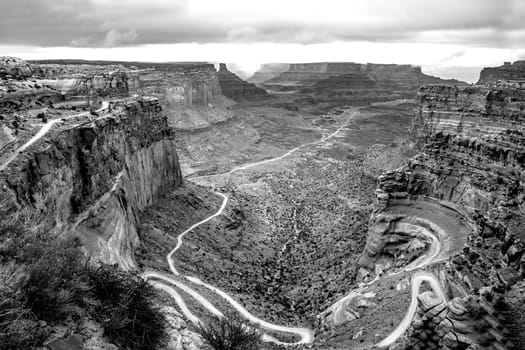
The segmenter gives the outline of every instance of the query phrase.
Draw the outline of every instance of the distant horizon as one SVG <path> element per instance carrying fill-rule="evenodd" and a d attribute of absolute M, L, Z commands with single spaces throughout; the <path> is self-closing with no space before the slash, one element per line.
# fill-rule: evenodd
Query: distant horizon
<path fill-rule="evenodd" d="M 245 78 L 254 73 L 262 64 L 274 62 L 367 62 L 417 65 L 427 72 L 447 78 L 453 77 L 470 82 L 477 80 L 476 71 L 484 67 L 500 66 L 504 61 L 515 61 L 525 58 L 525 0 L 396 0 L 394 7 L 389 0 L 353 0 L 267 0 L 263 3 L 240 0 L 82 0 L 22 1 L 6 1 L 0 13 L 0 55 L 10 55 L 30 60 L 79 58 L 90 60 L 155 61 L 202 61 L 231 63 L 232 71 Z"/>
<path fill-rule="evenodd" d="M 19 58 L 29 62 L 48 61 L 74 61 L 120 63 L 145 63 L 168 64 L 209 64 L 214 65 L 217 70 L 220 63 L 225 63 L 228 69 L 243 79 L 248 79 L 256 72 L 260 70 L 264 65 L 281 64 L 330 63 L 345 63 L 368 64 L 383 64 L 408 65 L 421 68 L 424 74 L 436 76 L 445 79 L 455 79 L 472 84 L 478 81 L 480 73 L 483 68 L 500 66 L 504 64 L 505 60 L 498 64 L 490 66 L 452 67 L 443 67 L 439 68 L 425 67 L 421 65 L 413 63 L 394 63 L 346 61 L 309 61 L 289 62 L 281 61 L 263 62 L 254 70 L 243 70 L 238 62 L 225 62 L 206 60 L 196 60 L 192 61 L 186 60 L 182 61 L 172 60 L 167 61 L 161 60 L 144 60 L 114 59 L 96 58 L 92 59 L 76 57 L 60 57 L 28 58 L 7 54 L 3 56 L 10 56 Z M 512 62 L 519 61 L 519 59 L 509 61 Z"/>

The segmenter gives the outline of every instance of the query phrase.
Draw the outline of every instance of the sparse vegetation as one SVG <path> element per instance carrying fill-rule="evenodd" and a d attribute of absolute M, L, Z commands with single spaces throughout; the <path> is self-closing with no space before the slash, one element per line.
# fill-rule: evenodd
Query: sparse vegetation
<path fill-rule="evenodd" d="M 48 335 L 48 328 L 39 326 L 39 322 L 52 325 L 80 323 L 83 317 L 91 317 L 101 324 L 108 341 L 124 349 L 142 350 L 153 349 L 164 339 L 164 322 L 162 314 L 152 305 L 153 289 L 140 278 L 129 273 L 121 271 L 116 267 L 103 264 L 93 265 L 84 255 L 77 240 L 52 238 L 42 233 L 29 232 L 18 225 L 10 225 L 0 224 L 0 348 L 8 350 L 29 349 L 41 345 Z"/>
<path fill-rule="evenodd" d="M 256 350 L 260 348 L 261 343 L 261 339 L 257 329 L 246 325 L 242 321 L 238 316 L 232 314 L 222 318 L 216 318 L 211 322 L 206 325 L 201 325 L 197 327 L 197 331 L 203 338 L 208 346 L 214 350 Z"/>

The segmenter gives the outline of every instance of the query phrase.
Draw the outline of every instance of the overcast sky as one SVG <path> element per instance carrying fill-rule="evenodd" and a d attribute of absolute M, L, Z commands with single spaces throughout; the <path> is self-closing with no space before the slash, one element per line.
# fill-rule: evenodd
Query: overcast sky
<path fill-rule="evenodd" d="M 478 74 L 479 67 L 499 65 L 503 62 L 525 58 L 525 0 L 322 0 L 318 1 L 298 0 L 47 0 L 2 0 L 0 6 L 0 55 L 13 55 L 27 59 L 50 58 L 70 58 L 160 61 L 218 61 L 234 63 L 243 70 L 252 71 L 265 62 L 347 61 L 387 63 L 409 63 L 423 66 L 425 71 L 447 76 L 452 74 L 464 79 Z"/>

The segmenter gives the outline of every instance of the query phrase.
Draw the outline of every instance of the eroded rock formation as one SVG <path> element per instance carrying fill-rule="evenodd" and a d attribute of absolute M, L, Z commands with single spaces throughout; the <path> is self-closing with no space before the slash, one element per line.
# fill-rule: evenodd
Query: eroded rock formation
<path fill-rule="evenodd" d="M 134 268 L 134 250 L 138 247 L 137 220 L 138 211 L 151 204 L 161 194 L 180 185 L 182 179 L 175 149 L 175 141 L 157 99 L 143 99 L 115 105 L 112 112 L 94 120 L 68 125 L 52 131 L 29 152 L 20 155 L 0 175 L 1 188 L 2 216 L 26 208 L 40 221 L 45 221 L 63 230 L 75 230 L 91 253 L 102 257 L 104 261 L 121 264 L 124 268 Z"/>
<path fill-rule="evenodd" d="M 140 80 L 142 85 L 141 93 L 158 97 L 168 117 L 169 124 L 178 129 L 206 127 L 217 121 L 223 121 L 233 114 L 226 109 L 235 103 L 223 95 L 216 70 L 212 64 L 174 64 L 169 69 L 144 71 L 140 73 Z"/>
<path fill-rule="evenodd" d="M 460 298 L 450 303 L 431 303 L 428 295 L 421 295 L 422 311 L 413 326 L 412 348 L 442 348 L 446 349 L 477 348 L 520 349 L 525 345 L 520 337 L 508 343 L 501 334 L 515 321 L 510 322 L 488 302 L 489 316 L 479 319 L 480 308 L 469 308 L 470 303 L 488 290 L 491 294 L 490 300 L 499 300 L 498 305 L 508 304 L 520 305 L 512 290 L 523 290 L 518 284 L 525 276 L 525 253 L 523 228 L 525 224 L 523 175 L 525 164 L 525 127 L 523 123 L 525 103 L 525 84 L 518 82 L 501 82 L 488 86 L 455 87 L 439 85 L 423 86 L 418 93 L 418 104 L 410 130 L 411 140 L 420 151 L 405 167 L 385 173 L 379 178 L 377 190 L 378 203 L 370 219 L 368 240 L 359 264 L 370 271 L 378 266 L 388 269 L 394 268 L 394 262 L 404 265 L 433 253 L 417 228 L 426 225 L 406 226 L 418 218 L 428 221 L 427 229 L 435 225 L 446 233 L 447 239 L 441 239 L 439 229 L 432 233 L 441 241 L 443 257 L 436 256 L 434 266 L 446 266 L 439 272 L 440 280 L 447 289 L 449 298 Z M 521 305 L 511 317 L 522 317 L 525 311 Z M 443 315 L 451 315 L 457 322 L 451 322 Z M 459 315 L 456 311 L 462 308 L 469 309 Z M 490 334 L 481 334 L 489 329 L 493 329 Z"/>
<path fill-rule="evenodd" d="M 258 87 L 253 84 L 248 83 L 238 77 L 227 69 L 226 64 L 221 63 L 217 74 L 219 81 L 221 90 L 224 95 L 236 101 L 259 100 L 268 97 L 267 92 L 263 89 Z"/>
<path fill-rule="evenodd" d="M 508 80 L 506 81 L 515 80 L 525 80 L 525 61 L 523 60 L 521 61 L 517 61 L 513 63 L 509 62 L 505 62 L 502 66 L 496 67 L 485 68 L 481 71 L 479 80 L 477 84 L 483 84 L 494 83 L 500 80 Z"/>
<path fill-rule="evenodd" d="M 419 67 L 408 65 L 384 64 L 363 64 L 348 62 L 323 62 L 319 63 L 312 63 L 290 64 L 289 69 L 276 77 L 265 81 L 264 87 L 276 92 L 291 91 L 312 96 L 318 101 L 335 101 L 357 105 L 361 105 L 375 102 L 395 99 L 414 98 L 417 90 L 422 84 L 461 84 L 455 80 L 445 80 L 424 74 Z"/>

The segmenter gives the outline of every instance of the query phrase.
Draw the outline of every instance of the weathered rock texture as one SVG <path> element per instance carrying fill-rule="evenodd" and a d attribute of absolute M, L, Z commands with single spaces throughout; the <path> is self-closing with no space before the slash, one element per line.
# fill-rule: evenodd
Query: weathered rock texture
<path fill-rule="evenodd" d="M 217 74 L 222 92 L 226 96 L 236 101 L 259 100 L 268 97 L 267 92 L 263 89 L 258 87 L 253 84 L 248 83 L 238 77 L 227 69 L 226 64 L 221 63 Z"/>
<path fill-rule="evenodd" d="M 362 267 L 372 269 L 378 264 L 388 268 L 403 254 L 403 266 L 418 256 L 418 246 L 425 252 L 427 244 L 417 232 L 417 227 L 399 226 L 409 220 L 422 219 L 439 228 L 434 231 L 444 248 L 437 261 L 448 261 L 439 276 L 447 288 L 450 297 L 476 296 L 483 287 L 499 291 L 499 300 L 511 303 L 517 299 L 507 292 L 525 277 L 524 230 L 525 223 L 523 178 L 525 163 L 525 84 L 518 82 L 502 82 L 496 85 L 460 87 L 438 85 L 424 86 L 418 91 L 418 104 L 410 130 L 411 140 L 420 151 L 405 167 L 383 174 L 379 179 L 377 192 L 378 204 L 370 220 L 368 241 L 360 261 Z M 416 331 L 422 324 L 415 325 L 416 338 L 414 348 L 472 349 L 476 348 L 521 349 L 525 345 L 520 338 L 508 344 L 501 338 L 502 319 L 491 317 L 476 325 L 477 311 L 473 309 L 464 315 L 461 323 L 448 322 L 445 330 L 439 327 L 444 318 L 430 320 L 428 315 L 423 317 L 423 323 L 433 322 L 431 332 Z M 515 328 L 525 313 L 525 309 L 521 306 L 515 309 L 514 321 L 509 322 Z M 481 326 L 487 322 L 495 331 L 486 336 Z M 459 340 L 451 336 L 444 342 L 449 333 L 462 334 Z M 438 310 L 449 310 L 455 307 L 453 303 Z M 426 312 L 438 312 L 427 305 Z M 431 202 L 435 208 L 424 208 Z M 441 239 L 440 228 L 445 235 Z"/>
<path fill-rule="evenodd" d="M 158 97 L 168 117 L 169 124 L 173 127 L 181 129 L 205 127 L 215 122 L 225 120 L 233 114 L 226 109 L 235 103 L 223 96 L 215 67 L 211 64 L 173 64 L 169 69 L 144 71 L 139 74 L 142 86 L 141 93 Z"/>
<path fill-rule="evenodd" d="M 424 74 L 419 67 L 408 65 L 382 64 L 362 64 L 349 62 L 339 63 L 321 62 L 323 63 L 313 63 L 291 64 L 288 70 L 282 73 L 277 77 L 267 80 L 263 85 L 270 90 L 279 91 L 293 91 L 313 96 L 319 101 L 336 101 L 360 105 L 378 101 L 394 99 L 414 98 L 417 90 L 423 84 L 445 83 L 456 84 L 461 83 L 453 80 L 448 81 Z"/>
<path fill-rule="evenodd" d="M 132 91 L 136 91 L 140 86 L 140 84 L 137 76 L 130 76 L 125 72 L 114 72 L 98 75 L 85 75 L 73 78 L 51 79 L 39 80 L 39 83 L 64 95 L 73 97 L 80 95 L 86 96 L 90 95 L 103 97 L 124 95 Z"/>
<path fill-rule="evenodd" d="M 6 56 L 0 56 L 0 79 L 6 79 L 10 78 L 19 79 L 24 79 L 32 76 L 38 74 L 42 74 L 42 70 L 38 66 L 30 64 L 18 58 Z"/>
<path fill-rule="evenodd" d="M 525 61 L 517 61 L 513 63 L 509 62 L 505 62 L 504 65 L 497 67 L 484 68 L 481 72 L 478 84 L 483 84 L 494 83 L 500 80 L 525 80 Z"/>
<path fill-rule="evenodd" d="M 138 75 L 124 70 L 115 70 L 109 71 L 97 66 L 93 67 L 88 66 L 60 67 L 56 65 L 40 65 L 30 64 L 17 58 L 0 58 L 0 113 L 10 113 L 29 109 L 46 107 L 54 105 L 58 106 L 73 101 L 83 101 L 87 104 L 98 99 L 110 97 L 122 97 L 139 89 L 140 84 Z"/>
<path fill-rule="evenodd" d="M 173 136 L 157 99 L 144 99 L 115 106 L 113 112 L 94 120 L 53 130 L 45 138 L 13 161 L 4 172 L 0 173 L 2 211 L 1 215 L 7 215 L 18 210 L 28 209 L 38 222 L 45 221 L 65 231 L 76 231 L 92 254 L 101 256 L 104 261 L 119 264 L 126 268 L 135 267 L 133 252 L 140 243 L 137 231 L 137 212 L 151 204 L 159 195 L 178 186 L 182 182 Z"/>

